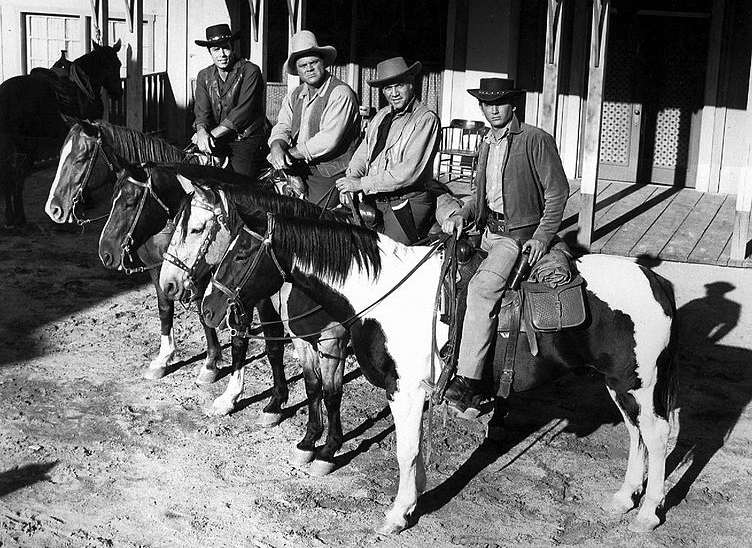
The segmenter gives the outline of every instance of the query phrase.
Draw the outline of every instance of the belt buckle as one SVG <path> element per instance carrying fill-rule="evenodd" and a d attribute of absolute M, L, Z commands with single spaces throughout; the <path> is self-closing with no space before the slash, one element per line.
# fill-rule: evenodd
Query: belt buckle
<path fill-rule="evenodd" d="M 487 227 L 491 233 L 496 234 L 506 234 L 506 220 L 499 220 L 493 217 L 489 216 L 487 222 Z"/>

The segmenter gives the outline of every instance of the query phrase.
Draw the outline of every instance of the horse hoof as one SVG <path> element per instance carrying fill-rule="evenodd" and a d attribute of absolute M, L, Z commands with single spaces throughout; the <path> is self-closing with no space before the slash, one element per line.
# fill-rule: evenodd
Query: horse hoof
<path fill-rule="evenodd" d="M 506 430 L 504 426 L 495 426 L 487 425 L 486 435 L 486 439 L 496 442 L 500 442 L 505 440 L 506 436 Z"/>
<path fill-rule="evenodd" d="M 625 499 L 618 495 L 614 495 L 605 503 L 601 506 L 604 511 L 612 515 L 621 515 L 629 512 L 636 507 L 632 497 Z"/>
<path fill-rule="evenodd" d="M 215 401 L 207 410 L 207 416 L 226 416 L 230 414 L 234 411 L 234 405 L 227 405 L 222 402 Z"/>
<path fill-rule="evenodd" d="M 318 459 L 313 461 L 308 471 L 311 476 L 322 477 L 327 475 L 334 471 L 335 467 L 335 463 Z"/>
<path fill-rule="evenodd" d="M 305 465 L 313 461 L 315 457 L 315 452 L 310 450 L 302 450 L 295 447 L 292 452 L 290 457 L 290 461 L 292 464 L 300 466 Z"/>
<path fill-rule="evenodd" d="M 275 413 L 263 412 L 259 421 L 260 426 L 264 428 L 269 428 L 277 426 L 281 422 L 282 418 L 282 413 Z"/>
<path fill-rule="evenodd" d="M 405 529 L 405 525 L 396 524 L 389 521 L 385 520 L 379 527 L 375 528 L 375 532 L 380 535 L 388 535 L 386 536 L 396 535 L 400 533 Z"/>
<path fill-rule="evenodd" d="M 219 376 L 219 373 L 217 369 L 212 369 L 202 368 L 194 382 L 198 385 L 207 385 L 216 382 Z"/>
<path fill-rule="evenodd" d="M 649 533 L 655 530 L 659 526 L 660 522 L 659 518 L 656 516 L 651 516 L 653 517 L 641 518 L 639 517 L 629 524 L 628 529 L 633 532 L 638 533 Z"/>
<path fill-rule="evenodd" d="M 143 373 L 143 378 L 150 380 L 157 380 L 163 378 L 167 373 L 167 367 L 158 367 L 154 368 L 150 367 Z"/>

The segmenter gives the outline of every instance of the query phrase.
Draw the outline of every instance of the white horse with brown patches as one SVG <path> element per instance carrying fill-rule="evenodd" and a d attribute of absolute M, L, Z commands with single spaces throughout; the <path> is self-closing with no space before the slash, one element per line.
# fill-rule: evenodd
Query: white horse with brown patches
<path fill-rule="evenodd" d="M 350 328 L 355 354 L 366 379 L 385 390 L 395 422 L 400 480 L 397 496 L 378 532 L 397 533 L 404 529 L 426 484 L 421 445 L 423 408 L 426 395 L 421 381 L 431 380 L 431 361 L 440 362 L 434 350 L 442 346 L 448 334 L 441 328 L 433 342 L 434 299 L 439 281 L 442 259 L 428 247 L 406 247 L 374 232 L 340 223 L 286 217 L 290 210 L 284 197 L 250 196 L 236 208 L 247 226 L 231 245 L 215 273 L 201 306 L 208 325 L 218 325 L 233 306 L 251 303 L 277 292 L 286 280 L 318 302 L 335 319 Z M 534 358 L 527 350 L 525 337 L 520 338 L 512 390 L 517 392 L 533 388 L 577 366 L 588 365 L 604 375 L 608 390 L 624 418 L 631 440 L 626 480 L 612 498 L 609 508 L 620 513 L 632 510 L 642 494 L 642 505 L 630 528 L 635 531 L 651 531 L 661 523 L 656 513 L 664 498 L 665 463 L 669 433 L 669 415 L 676 397 L 674 302 L 669 282 L 629 260 L 594 254 L 578 260 L 578 269 L 585 280 L 589 319 L 581 328 L 539 334 L 539 352 Z M 210 190 L 203 199 L 212 200 Z M 648 472 L 645 486 L 644 475 L 646 464 Z"/>

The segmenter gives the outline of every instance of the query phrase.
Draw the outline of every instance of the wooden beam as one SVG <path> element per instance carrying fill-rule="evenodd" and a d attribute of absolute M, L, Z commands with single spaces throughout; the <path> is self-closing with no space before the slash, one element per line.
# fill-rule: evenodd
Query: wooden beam
<path fill-rule="evenodd" d="M 581 209 L 579 217 L 578 243 L 588 248 L 592 242 L 599 162 L 603 95 L 609 20 L 609 0 L 593 0 L 588 87 L 583 147 L 583 163 L 581 191 Z"/>
<path fill-rule="evenodd" d="M 739 264 L 746 259 L 746 254 L 747 244 L 750 239 L 750 212 L 752 208 L 752 147 L 748 147 L 744 176 L 740 182 L 737 192 L 734 223 L 732 233 L 730 257 L 731 264 Z"/>
<path fill-rule="evenodd" d="M 126 84 L 127 96 L 125 97 L 126 103 L 126 126 L 139 131 L 143 131 L 143 57 L 142 53 L 143 35 L 143 0 L 130 0 L 132 4 L 132 14 L 131 19 L 134 23 L 125 41 L 126 45 L 126 65 L 127 69 Z"/>
<path fill-rule="evenodd" d="M 547 22 L 547 31 L 544 64 L 543 85 L 538 125 L 541 129 L 555 136 L 558 88 L 560 47 L 561 39 L 561 16 L 563 0 L 547 0 L 548 5 Z"/>
<path fill-rule="evenodd" d="M 261 70 L 266 77 L 267 67 L 268 50 L 267 43 L 268 11 L 268 0 L 248 0 L 250 10 L 251 24 L 251 28 L 250 61 L 257 65 Z"/>

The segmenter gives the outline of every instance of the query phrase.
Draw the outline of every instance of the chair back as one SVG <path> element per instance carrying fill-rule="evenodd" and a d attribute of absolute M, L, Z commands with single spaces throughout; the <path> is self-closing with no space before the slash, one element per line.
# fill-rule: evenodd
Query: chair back
<path fill-rule="evenodd" d="M 460 119 L 453 119 L 448 126 L 442 128 L 442 150 L 452 150 L 461 151 L 469 153 L 477 151 L 480 141 L 485 132 L 485 125 L 483 122 Z"/>

